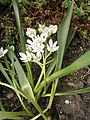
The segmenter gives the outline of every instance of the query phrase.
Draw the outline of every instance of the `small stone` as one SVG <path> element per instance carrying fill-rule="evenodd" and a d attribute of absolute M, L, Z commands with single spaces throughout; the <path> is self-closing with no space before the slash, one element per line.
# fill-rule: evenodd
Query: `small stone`
<path fill-rule="evenodd" d="M 62 111 L 60 111 L 60 114 L 62 114 Z"/>
<path fill-rule="evenodd" d="M 65 100 L 65 103 L 68 104 L 70 103 L 69 100 Z"/>

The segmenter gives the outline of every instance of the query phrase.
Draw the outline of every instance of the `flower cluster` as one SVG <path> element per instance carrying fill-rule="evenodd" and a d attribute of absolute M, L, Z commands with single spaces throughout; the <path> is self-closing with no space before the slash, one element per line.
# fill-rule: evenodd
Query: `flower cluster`
<path fill-rule="evenodd" d="M 47 27 L 44 25 L 39 24 L 39 26 L 38 30 L 39 34 L 37 34 L 37 31 L 35 29 L 31 28 L 27 28 L 26 35 L 27 35 L 29 39 L 27 40 L 26 49 L 26 54 L 25 54 L 21 52 L 19 53 L 20 57 L 20 58 L 23 62 L 27 62 L 31 60 L 38 61 L 40 61 L 41 60 L 45 50 L 45 47 L 47 50 L 47 51 L 51 53 L 58 50 L 59 46 L 57 46 L 57 41 L 53 43 L 53 40 L 52 39 L 49 39 L 50 37 L 51 35 L 56 33 L 57 31 L 57 25 L 51 25 L 48 27 Z M 46 44 L 44 43 L 47 43 L 47 46 Z M 49 40 L 48 42 L 48 38 Z M 46 47 L 44 46 L 46 45 Z"/>

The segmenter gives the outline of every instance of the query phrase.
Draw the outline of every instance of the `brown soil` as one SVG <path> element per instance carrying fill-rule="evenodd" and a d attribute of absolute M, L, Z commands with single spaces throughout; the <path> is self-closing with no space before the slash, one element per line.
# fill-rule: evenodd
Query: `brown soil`
<path fill-rule="evenodd" d="M 67 96 L 55 97 L 52 108 L 45 114 L 47 115 L 49 120 L 90 120 L 90 93 L 85 94 L 71 95 Z M 61 4 L 62 0 L 55 0 L 49 4 L 45 7 L 34 8 L 29 6 L 25 6 L 25 11 L 24 13 L 22 8 L 21 11 L 21 15 L 23 19 L 24 30 L 25 28 L 25 31 L 27 27 L 32 26 L 37 27 L 37 22 L 41 22 L 41 21 L 47 25 L 51 24 L 55 24 L 60 25 L 62 18 L 65 16 L 66 12 L 67 11 L 61 8 Z M 74 61 L 80 56 L 88 50 L 90 49 L 90 40 L 82 39 L 81 34 L 80 36 L 80 31 L 84 29 L 90 30 L 89 24 L 90 26 L 90 24 L 88 20 L 83 21 L 79 21 L 79 20 L 76 15 L 73 15 L 72 22 L 72 26 L 77 26 L 77 32 L 70 46 L 65 54 L 63 63 L 63 67 L 64 67 L 70 64 Z M 89 66 L 87 67 L 82 69 L 68 76 L 61 79 L 60 80 L 58 84 L 57 91 L 58 92 L 73 90 L 88 87 L 90 87 L 90 70 Z M 0 91 L 2 94 L 1 98 L 2 96 L 3 103 L 7 111 L 18 111 L 22 109 L 22 108 L 17 97 L 14 93 L 14 92 L 9 89 L 5 87 L 5 88 L 2 87 Z M 42 107 L 42 108 L 46 106 L 48 101 L 48 98 L 44 99 L 46 100 L 39 101 Z M 31 24 L 26 23 L 26 19 L 27 17 L 31 18 Z M 1 27 L 0 30 L 2 30 L 3 29 L 5 33 L 5 31 L 4 26 L 3 28 L 1 24 L 0 27 Z M 10 5 L 10 8 L 6 11 L 10 11 L 9 10 L 13 11 L 12 7 Z M 8 17 L 12 19 L 13 19 L 12 15 L 9 14 Z M 67 104 L 66 105 L 65 100 L 69 100 L 69 104 Z M 0 40 L 1 40 L 5 37 L 0 36 Z M 31 118 L 27 118 L 26 116 L 25 120 L 29 120 Z M 17 34 L 16 28 L 14 31 L 15 34 Z M 40 120 L 44 120 L 41 118 L 37 119 Z M 15 22 L 15 20 L 13 20 L 13 25 Z M 38 75 L 38 73 L 33 73 L 36 75 Z M 15 35 L 13 36 L 17 39 L 15 36 Z M 36 69 L 40 69 L 38 68 L 36 67 Z M 4 14 L 6 15 L 7 12 Z M 34 108 L 33 111 L 35 111 Z M 0 78 L 1 79 L 4 77 Z M 1 18 L 0 20 L 1 22 Z"/>

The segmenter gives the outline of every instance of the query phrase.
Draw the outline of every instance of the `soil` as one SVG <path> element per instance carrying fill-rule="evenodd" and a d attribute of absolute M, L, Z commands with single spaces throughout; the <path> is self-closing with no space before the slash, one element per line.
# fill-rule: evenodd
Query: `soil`
<path fill-rule="evenodd" d="M 90 93 L 84 93 L 86 94 L 81 94 L 65 96 L 55 97 L 53 103 L 52 108 L 45 114 L 48 116 L 48 120 L 90 120 Z M 30 5 L 25 6 L 25 13 L 21 7 L 21 15 L 23 19 L 24 31 L 28 27 L 34 26 L 36 29 L 37 25 L 37 22 L 41 22 L 47 24 L 45 25 L 54 24 L 60 25 L 62 19 L 65 15 L 66 14 L 66 10 L 61 8 L 61 4 L 62 0 L 54 0 L 54 1 L 47 5 L 47 6 L 36 8 L 29 6 Z M 88 50 L 90 50 L 90 40 L 85 39 L 81 37 L 80 31 L 84 29 L 90 30 L 89 23 L 90 23 L 88 20 L 84 21 L 79 21 L 79 20 L 76 15 L 73 15 L 72 22 L 72 26 L 77 26 L 77 32 L 73 40 L 65 54 L 63 62 L 63 69 L 66 65 L 67 66 L 77 59 L 80 56 Z M 78 89 L 88 87 L 90 87 L 90 67 L 88 66 L 78 71 L 59 80 L 59 81 L 56 92 L 60 92 Z M 15 93 L 11 90 L 5 87 L 1 87 L 0 85 L 0 90 L 1 96 L 4 106 L 7 111 L 17 111 L 22 110 L 22 106 L 21 106 L 19 101 Z M 11 5 L 5 10 L 4 8 L 5 6 L 0 7 L 0 9 L 2 8 L 4 12 L 0 12 L 1 16 L 3 13 L 5 17 L 7 15 L 9 19 L 14 26 L 14 30 L 10 33 L 13 33 L 16 40 L 17 40 L 18 34 L 16 29 L 15 20 L 13 16 L 13 10 Z M 1 25 L 0 23 L 0 31 L 3 30 L 2 35 L 0 35 L 0 39 L 1 41 L 6 38 L 2 36 L 5 34 L 6 37 L 5 28 L 6 23 L 4 20 Z M 48 103 L 48 98 L 43 99 L 39 100 L 39 102 L 42 108 L 46 107 Z M 31 18 L 31 22 L 29 25 L 26 21 L 27 18 Z M 38 68 L 35 64 L 33 68 L 35 68 L 38 70 L 37 71 L 41 68 Z M 38 76 L 39 72 L 35 72 L 34 71 L 35 76 Z M 30 118 L 27 117 L 23 119 L 25 120 L 29 120 Z M 10 11 L 12 11 L 12 14 L 6 14 Z M 37 120 L 43 120 L 41 117 Z M 3 77 L 3 76 L 0 75 L 2 77 L 0 78 L 2 81 Z M 66 100 L 68 100 L 68 103 L 66 103 Z M 35 110 L 33 107 L 33 111 L 35 112 Z M 1 17 L 0 20 L 1 22 Z"/>

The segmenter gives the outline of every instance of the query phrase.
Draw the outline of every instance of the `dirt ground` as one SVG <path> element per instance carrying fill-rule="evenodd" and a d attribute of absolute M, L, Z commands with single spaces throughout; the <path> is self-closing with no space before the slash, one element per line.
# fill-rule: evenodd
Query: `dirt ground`
<path fill-rule="evenodd" d="M 67 96 L 55 97 L 53 103 L 51 110 L 50 110 L 45 114 L 48 116 L 48 120 L 90 120 L 90 93 L 84 93 L 86 94 L 71 95 Z M 60 25 L 62 19 L 65 15 L 66 14 L 66 10 L 61 8 L 61 0 L 54 0 L 56 1 L 52 3 L 47 5 L 46 7 L 33 8 L 28 6 L 25 6 L 25 11 L 24 13 L 22 8 L 21 11 L 21 15 L 23 19 L 24 31 L 28 27 L 34 26 L 36 29 L 37 25 L 37 22 L 41 22 L 47 24 L 45 25 L 54 24 Z M 77 26 L 77 31 L 73 40 L 71 44 L 65 54 L 63 63 L 63 67 L 64 67 L 70 64 L 74 61 L 80 56 L 88 50 L 90 50 L 90 40 L 85 39 L 80 35 L 80 31 L 84 29 L 86 29 L 90 30 L 89 24 L 90 26 L 90 21 L 87 20 L 83 21 L 79 21 L 79 20 L 76 15 L 73 15 L 72 22 L 72 26 L 75 27 Z M 90 66 L 87 66 L 87 67 L 80 70 L 59 80 L 56 93 L 57 92 L 59 92 L 73 90 L 88 87 L 90 87 Z M 11 111 L 22 110 L 22 108 L 18 99 L 14 92 L 7 88 L 4 88 L 0 86 L 0 91 L 3 103 L 7 111 Z M 13 37 L 17 40 L 17 38 L 16 36 L 18 36 L 15 23 L 15 20 L 13 16 L 13 10 L 11 5 L 6 9 L 5 10 L 3 5 L 0 9 L 2 9 L 4 12 L 1 11 L 1 15 L 3 14 L 8 20 L 8 25 L 10 25 L 12 23 L 14 29 L 10 28 L 10 31 L 11 29 L 13 33 Z M 1 36 L 0 34 L 0 39 L 1 41 L 4 39 L 3 35 L 7 36 L 5 32 L 7 24 L 6 24 L 5 20 L 0 17 L 1 24 L 0 25 L 0 30 L 2 34 Z M 39 101 L 42 107 L 42 108 L 46 106 L 48 102 L 48 98 L 44 99 L 46 100 Z M 31 18 L 31 23 L 29 20 L 29 23 L 25 21 L 29 18 Z M 31 118 L 25 117 L 27 118 L 23 118 L 24 120 L 28 120 Z M 37 119 L 40 120 L 44 120 L 41 118 Z M 38 73 L 33 73 L 36 75 L 38 75 Z M 66 99 L 69 102 L 67 103 L 66 104 Z M 33 107 L 33 111 L 35 112 L 35 110 Z M 2 77 L 0 79 L 3 79 L 3 75 Z M 36 67 L 36 69 L 40 69 L 38 68 Z M 6 13 L 8 13 L 9 11 L 9 14 Z"/>

